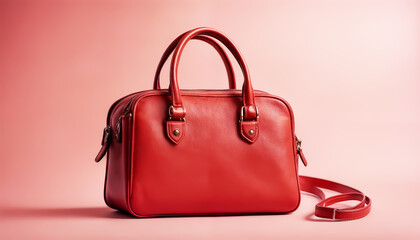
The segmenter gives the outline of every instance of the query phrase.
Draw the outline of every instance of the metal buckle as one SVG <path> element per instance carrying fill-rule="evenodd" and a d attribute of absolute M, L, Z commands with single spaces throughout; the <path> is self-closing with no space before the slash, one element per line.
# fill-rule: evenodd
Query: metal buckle
<path fill-rule="evenodd" d="M 244 121 L 244 112 L 245 108 L 246 107 L 242 106 L 240 112 L 240 121 Z M 257 106 L 255 106 L 256 112 L 256 119 L 260 118 L 259 117 L 259 111 Z"/>
<path fill-rule="evenodd" d="M 336 218 L 336 211 L 340 209 L 334 208 L 333 209 L 332 219 L 335 220 Z"/>

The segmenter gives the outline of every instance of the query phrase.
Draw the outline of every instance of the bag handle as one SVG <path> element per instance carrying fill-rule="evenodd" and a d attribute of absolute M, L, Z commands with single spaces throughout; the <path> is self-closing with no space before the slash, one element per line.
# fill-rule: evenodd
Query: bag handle
<path fill-rule="evenodd" d="M 253 89 L 251 84 L 249 72 L 246 64 L 241 54 L 231 40 L 215 29 L 205 27 L 201 27 L 192 30 L 184 34 L 178 44 L 175 50 L 172 58 L 170 74 L 170 90 L 172 99 L 171 114 L 171 118 L 179 120 L 185 118 L 186 112 L 183 105 L 178 83 L 178 69 L 180 57 L 183 50 L 187 43 L 195 36 L 202 35 L 210 36 L 222 42 L 231 52 L 239 64 L 244 75 L 243 94 L 244 120 L 257 119 L 257 113 Z"/>
<path fill-rule="evenodd" d="M 223 61 L 228 75 L 229 83 L 229 89 L 236 89 L 236 82 L 235 78 L 234 71 L 232 64 L 226 52 L 220 44 L 212 38 L 207 36 L 203 36 L 199 35 L 192 38 L 193 39 L 204 41 L 214 47 L 221 57 Z M 154 79 L 153 89 L 157 90 L 161 88 L 160 85 L 160 74 L 163 67 L 165 63 L 170 55 L 175 49 L 179 41 L 185 34 L 182 34 L 173 41 L 168 47 L 163 54 L 157 68 Z"/>
<path fill-rule="evenodd" d="M 345 185 L 331 181 L 307 176 L 299 176 L 301 191 L 307 192 L 313 194 L 322 200 L 315 206 L 315 216 L 322 218 L 337 220 L 353 220 L 361 218 L 369 214 L 371 207 L 371 199 L 363 194 L 361 191 Z M 360 202 L 353 207 L 343 208 L 328 207 L 334 204 L 351 200 L 355 200 Z M 325 199 L 325 193 L 319 188 L 322 188 L 342 193 Z"/>
<path fill-rule="evenodd" d="M 220 32 L 215 29 L 204 27 L 194 29 L 183 34 L 174 51 L 171 63 L 170 74 L 170 82 L 169 91 L 171 95 L 171 104 L 169 108 L 169 119 L 166 123 L 166 133 L 168 137 L 173 143 L 178 144 L 182 140 L 185 135 L 185 122 L 186 110 L 183 104 L 178 83 L 178 68 L 181 55 L 184 48 L 190 40 L 197 36 L 207 36 L 215 38 L 227 47 L 238 62 L 244 76 L 244 81 L 242 89 L 242 100 L 243 104 L 240 110 L 240 134 L 246 142 L 253 144 L 257 140 L 259 133 L 258 109 L 255 104 L 255 99 L 248 69 L 246 64 L 241 54 L 232 41 L 225 36 Z"/>

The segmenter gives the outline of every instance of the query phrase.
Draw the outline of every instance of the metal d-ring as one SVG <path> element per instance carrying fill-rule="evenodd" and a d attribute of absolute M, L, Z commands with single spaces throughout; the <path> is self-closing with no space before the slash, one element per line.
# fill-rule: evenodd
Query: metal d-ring
<path fill-rule="evenodd" d="M 240 121 L 243 121 L 244 120 L 245 110 L 245 106 L 242 106 L 240 112 Z M 259 111 L 257 106 L 255 106 L 256 112 L 256 119 L 260 118 L 259 117 Z"/>

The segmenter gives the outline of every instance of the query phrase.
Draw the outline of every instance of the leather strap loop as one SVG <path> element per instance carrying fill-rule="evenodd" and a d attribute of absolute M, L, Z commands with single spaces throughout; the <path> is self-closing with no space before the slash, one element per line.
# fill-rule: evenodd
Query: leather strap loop
<path fill-rule="evenodd" d="M 322 179 L 305 176 L 299 176 L 301 191 L 307 192 L 313 194 L 322 200 L 315 206 L 315 216 L 323 218 L 338 220 L 352 220 L 361 218 L 369 214 L 371 207 L 371 202 L 370 198 L 364 195 L 361 191 L 339 183 Z M 351 200 L 355 200 L 360 202 L 358 204 L 352 207 L 342 208 L 338 208 L 328 207 L 334 204 Z M 326 198 L 324 192 L 319 188 L 323 188 L 341 193 L 341 194 Z"/>
<path fill-rule="evenodd" d="M 256 119 L 257 115 L 255 104 L 255 99 L 253 89 L 251 83 L 248 69 L 246 64 L 240 52 L 235 46 L 232 41 L 225 36 L 221 33 L 216 30 L 209 28 L 202 27 L 194 29 L 184 34 L 180 40 L 174 52 L 172 59 L 171 66 L 170 85 L 170 89 L 172 100 L 172 106 L 176 108 L 183 108 L 182 100 L 179 89 L 178 80 L 178 69 L 180 57 L 182 52 L 188 41 L 194 37 L 199 35 L 203 35 L 210 36 L 218 40 L 224 44 L 231 52 L 238 62 L 242 70 L 244 77 L 244 83 L 242 89 L 243 95 L 242 97 L 244 109 L 244 120 L 251 120 Z"/>
<path fill-rule="evenodd" d="M 203 41 L 214 47 L 221 57 L 223 61 L 228 75 L 229 83 L 229 89 L 236 89 L 236 83 L 234 71 L 232 64 L 226 52 L 223 48 L 216 40 L 210 37 L 206 36 L 199 36 L 201 35 L 191 38 L 194 39 Z M 157 90 L 161 88 L 160 85 L 160 74 L 163 67 L 166 61 L 170 55 L 176 47 L 179 41 L 185 34 L 185 33 L 175 39 L 168 47 L 163 54 L 156 71 L 154 79 L 153 89 Z"/>

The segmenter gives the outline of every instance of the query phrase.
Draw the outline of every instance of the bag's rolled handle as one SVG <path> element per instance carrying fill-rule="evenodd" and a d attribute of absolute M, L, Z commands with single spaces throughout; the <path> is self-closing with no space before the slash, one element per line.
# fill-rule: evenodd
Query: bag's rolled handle
<path fill-rule="evenodd" d="M 172 117 L 176 119 L 181 119 L 185 118 L 185 111 L 180 94 L 178 82 L 178 70 L 179 62 L 182 51 L 190 39 L 199 35 L 204 35 L 213 37 L 223 43 L 231 52 L 238 62 L 244 75 L 244 82 L 242 90 L 243 92 L 243 107 L 244 105 L 243 114 L 244 120 L 256 119 L 257 113 L 252 85 L 250 79 L 248 68 L 241 54 L 231 40 L 230 40 L 218 31 L 210 28 L 203 27 L 201 28 L 197 28 L 188 32 L 183 35 L 176 48 L 173 55 L 171 65 L 171 72 L 170 79 L 172 103 Z"/>
<path fill-rule="evenodd" d="M 197 28 L 183 34 L 173 53 L 170 72 L 170 85 L 169 89 L 171 96 L 171 100 L 172 104 L 169 108 L 169 113 L 170 117 L 167 123 L 167 135 L 174 143 L 178 144 L 183 138 L 185 134 L 185 122 L 186 110 L 183 105 L 178 83 L 178 69 L 181 53 L 188 42 L 193 38 L 201 35 L 213 37 L 225 45 L 230 51 L 238 62 L 244 76 L 244 81 L 242 89 L 242 99 L 243 105 L 240 111 L 240 132 L 242 137 L 249 143 L 254 143 L 259 135 L 258 118 L 258 110 L 255 104 L 255 99 L 248 69 L 246 64 L 241 54 L 231 40 L 215 29 L 204 27 Z"/>
<path fill-rule="evenodd" d="M 236 82 L 234 72 L 231 61 L 222 46 L 220 46 L 218 42 L 212 38 L 207 36 L 199 36 L 194 37 L 193 39 L 201 40 L 209 44 L 214 47 L 221 57 L 223 61 L 228 75 L 229 83 L 229 89 L 236 89 Z M 160 73 L 166 61 L 170 55 L 175 49 L 179 41 L 185 34 L 182 34 L 171 43 L 165 51 L 162 56 L 157 68 L 154 79 L 153 89 L 160 89 Z"/>

